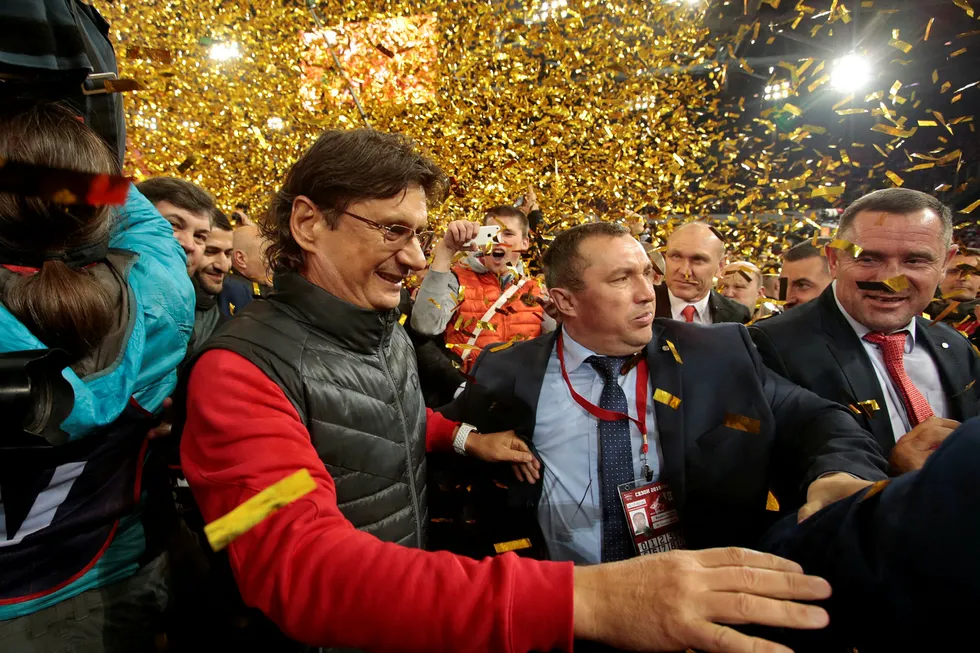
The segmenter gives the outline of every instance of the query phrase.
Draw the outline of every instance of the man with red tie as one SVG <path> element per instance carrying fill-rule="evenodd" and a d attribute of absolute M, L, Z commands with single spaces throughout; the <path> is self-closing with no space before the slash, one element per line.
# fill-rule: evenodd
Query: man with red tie
<path fill-rule="evenodd" d="M 703 222 L 692 222 L 680 226 L 669 236 L 665 253 L 665 282 L 656 287 L 656 317 L 670 318 L 688 323 L 711 324 L 726 322 L 747 323 L 752 315 L 748 308 L 714 290 L 714 277 L 720 277 L 727 261 L 725 244 L 713 228 Z"/>
<path fill-rule="evenodd" d="M 857 421 L 874 435 L 896 474 L 921 467 L 928 455 L 960 422 L 978 415 L 980 361 L 966 340 L 943 323 L 933 324 L 917 315 L 927 307 L 956 250 L 952 243 L 951 211 L 933 197 L 917 191 L 899 188 L 876 191 L 857 200 L 842 214 L 834 247 L 826 251 L 835 282 L 816 300 L 783 315 L 754 325 L 751 332 L 767 366 L 796 383 L 849 408 Z"/>

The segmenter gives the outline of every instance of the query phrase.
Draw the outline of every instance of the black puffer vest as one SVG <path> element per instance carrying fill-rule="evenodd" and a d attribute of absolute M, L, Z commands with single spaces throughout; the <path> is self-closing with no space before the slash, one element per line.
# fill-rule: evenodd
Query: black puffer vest
<path fill-rule="evenodd" d="M 419 385 L 414 349 L 404 329 L 397 323 L 398 311 L 382 312 L 362 309 L 339 299 L 294 273 L 276 275 L 276 291 L 264 302 L 253 302 L 220 329 L 202 350 L 219 349 L 232 350 L 252 362 L 283 389 L 309 431 L 313 445 L 335 482 L 339 509 L 354 526 L 385 541 L 418 548 L 425 548 L 427 516 L 425 482 L 425 409 Z"/>

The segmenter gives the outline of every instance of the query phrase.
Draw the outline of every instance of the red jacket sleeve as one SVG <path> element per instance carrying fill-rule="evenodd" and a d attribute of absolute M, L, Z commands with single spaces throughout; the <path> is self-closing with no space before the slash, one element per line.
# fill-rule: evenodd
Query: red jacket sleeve
<path fill-rule="evenodd" d="M 312 493 L 278 511 L 229 545 L 228 556 L 244 602 L 261 610 L 290 637 L 313 646 L 354 648 L 372 652 L 469 653 L 572 650 L 573 574 L 572 564 L 533 561 L 509 554 L 478 561 L 443 552 L 427 552 L 386 543 L 355 529 L 338 510 L 334 482 L 317 456 L 304 425 L 282 390 L 249 361 L 229 351 L 215 350 L 203 355 L 193 369 L 189 384 L 187 417 L 181 441 L 182 468 L 206 522 L 215 520 L 267 487 L 301 468 L 308 468 L 318 485 Z"/>
<path fill-rule="evenodd" d="M 441 414 L 426 407 L 426 443 L 428 452 L 443 452 L 452 450 L 453 433 L 459 424 L 445 417 Z"/>

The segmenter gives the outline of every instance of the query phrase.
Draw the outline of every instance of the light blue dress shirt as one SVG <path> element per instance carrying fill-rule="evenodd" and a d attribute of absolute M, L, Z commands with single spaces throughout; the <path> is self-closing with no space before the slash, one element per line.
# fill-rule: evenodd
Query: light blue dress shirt
<path fill-rule="evenodd" d="M 602 532 L 601 485 L 599 476 L 600 446 L 598 420 L 574 401 L 563 379 L 556 351 L 552 350 L 539 395 L 533 441 L 544 466 L 542 495 L 538 510 L 538 519 L 553 560 L 572 561 L 578 564 L 596 564 L 601 562 Z M 603 386 L 602 378 L 586 360 L 593 353 L 564 333 L 565 365 L 572 385 L 578 394 L 598 406 Z M 649 447 L 648 462 L 656 480 L 662 470 L 662 453 L 656 428 L 654 402 L 648 398 L 646 421 Z M 637 367 L 619 378 L 620 384 L 626 394 L 630 416 L 637 416 L 636 393 Z M 642 437 L 637 426 L 631 422 L 634 474 L 637 481 L 642 478 L 640 452 Z M 648 396 L 652 392 L 648 382 Z"/>

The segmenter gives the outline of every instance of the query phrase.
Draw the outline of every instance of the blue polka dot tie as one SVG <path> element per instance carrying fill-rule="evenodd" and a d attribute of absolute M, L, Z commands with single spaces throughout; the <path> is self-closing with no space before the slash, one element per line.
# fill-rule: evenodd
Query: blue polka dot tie
<path fill-rule="evenodd" d="M 628 534 L 628 528 L 617 489 L 619 485 L 635 480 L 630 435 L 630 420 L 624 419 L 616 421 L 599 421 L 601 494 L 603 522 L 602 535 L 602 562 L 608 562 L 626 559 L 633 556 L 633 547 Z M 622 369 L 629 357 L 590 356 L 586 361 L 591 364 L 603 379 L 604 385 L 600 398 L 599 407 L 624 414 L 628 412 L 627 396 L 618 381 Z"/>

